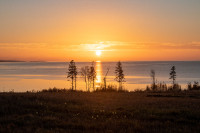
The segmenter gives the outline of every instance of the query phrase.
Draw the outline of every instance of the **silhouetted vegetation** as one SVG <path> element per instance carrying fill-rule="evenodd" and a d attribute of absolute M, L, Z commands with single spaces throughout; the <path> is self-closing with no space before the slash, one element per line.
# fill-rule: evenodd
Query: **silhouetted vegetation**
<path fill-rule="evenodd" d="M 39 92 L 66 92 L 70 90 L 66 89 L 59 89 L 55 87 L 54 88 L 44 89 Z"/>
<path fill-rule="evenodd" d="M 94 92 L 95 88 L 95 84 L 96 76 L 96 71 L 94 66 L 94 62 L 92 62 L 92 64 L 89 68 L 89 66 L 82 67 L 81 70 L 81 76 L 84 77 L 84 80 L 86 84 L 86 90 L 89 91 L 90 91 L 91 85 L 93 89 Z"/>
<path fill-rule="evenodd" d="M 73 59 L 69 64 L 68 73 L 67 71 L 68 75 L 67 78 L 71 78 L 72 83 L 70 84 L 72 84 L 72 88 L 70 89 L 74 90 L 74 81 L 75 83 L 75 91 L 76 89 L 76 82 L 78 71 L 77 73 L 77 68 Z"/>
<path fill-rule="evenodd" d="M 92 62 L 92 64 L 90 68 L 90 72 L 89 70 L 90 76 L 89 74 L 91 82 L 92 83 L 93 91 L 95 90 L 95 85 L 96 75 L 96 71 L 94 66 L 94 62 Z"/>
<path fill-rule="evenodd" d="M 45 132 L 115 132 L 133 132 L 150 133 L 154 132 L 159 133 L 167 133 L 171 132 L 178 133 L 186 133 L 190 132 L 195 133 L 200 133 L 200 115 L 199 111 L 200 107 L 200 92 L 190 92 L 186 93 L 182 92 L 176 93 L 153 93 L 149 92 L 147 93 L 137 92 L 133 93 L 101 92 L 89 93 L 91 92 L 80 92 L 68 91 L 64 93 L 62 92 L 50 93 L 52 92 L 28 93 L 0 93 L 0 132 L 4 133 L 15 132 L 32 132 L 36 133 Z"/>
<path fill-rule="evenodd" d="M 166 83 L 162 82 L 158 83 L 156 83 L 151 85 L 151 87 L 147 86 L 146 89 L 146 91 L 151 91 L 158 92 L 169 91 L 169 90 Z"/>
<path fill-rule="evenodd" d="M 155 90 L 157 86 L 156 87 L 155 76 L 155 71 L 153 70 L 152 69 L 150 75 L 152 79 L 152 83 L 151 88 L 153 90 Z"/>
<path fill-rule="evenodd" d="M 172 89 L 177 89 L 178 86 L 177 85 L 175 82 L 176 82 L 176 73 L 175 68 L 176 70 L 175 66 L 172 66 L 170 74 L 170 78 L 168 79 L 172 79 Z"/>
<path fill-rule="evenodd" d="M 101 84 L 100 87 L 95 90 L 95 92 L 117 92 L 118 90 L 117 86 L 115 85 L 111 85 L 105 86 L 105 84 Z"/>
<path fill-rule="evenodd" d="M 101 84 L 100 87 L 95 90 L 95 92 L 128 92 L 128 90 L 124 89 L 120 89 L 116 86 L 118 85 L 110 84 L 107 86 L 106 86 L 103 84 Z"/>
<path fill-rule="evenodd" d="M 180 85 L 177 83 L 174 84 L 168 87 L 168 90 L 171 91 L 181 91 L 181 85 Z"/>
<path fill-rule="evenodd" d="M 156 79 L 156 75 L 155 70 L 151 70 L 150 72 L 150 76 L 152 80 L 152 84 L 149 86 L 147 86 L 145 91 L 163 92 L 166 91 L 181 91 L 181 84 L 180 86 L 177 82 L 176 84 L 176 67 L 174 66 L 172 66 L 171 70 L 169 75 L 170 75 L 169 79 L 172 79 L 172 85 L 167 85 L 166 83 L 162 82 L 157 82 Z M 97 88 L 95 86 L 96 75 L 96 71 L 94 66 L 94 62 L 92 62 L 91 66 L 88 66 L 82 67 L 80 72 L 82 77 L 84 77 L 84 79 L 86 86 L 86 91 L 90 91 L 90 88 L 93 88 L 93 91 L 106 91 L 107 88 L 106 83 L 106 77 L 109 71 L 109 68 L 108 70 L 104 78 L 103 77 L 104 84 Z M 122 85 L 125 80 L 123 71 L 122 67 L 122 63 L 119 61 L 116 66 L 115 71 L 116 76 L 115 79 L 118 82 L 119 86 L 117 90 L 113 85 L 109 85 L 108 88 L 109 90 L 107 91 L 123 91 L 123 87 Z M 75 91 L 76 89 L 76 80 L 78 72 L 77 73 L 77 68 L 74 61 L 72 60 L 69 64 L 68 78 L 71 78 L 72 80 L 72 91 L 74 87 L 73 88 L 74 81 L 75 83 Z M 199 90 L 199 83 L 195 81 L 193 85 L 190 83 L 188 83 L 187 88 L 189 90 Z M 54 91 L 56 91 L 55 89 Z"/>
<path fill-rule="evenodd" d="M 107 68 L 107 70 L 106 74 L 103 79 L 104 81 L 104 88 L 106 91 L 107 87 L 107 80 L 106 82 L 108 71 L 109 73 L 109 68 Z"/>
<path fill-rule="evenodd" d="M 170 77 L 169 79 L 172 79 L 172 85 L 167 86 L 167 84 L 163 82 L 157 83 L 156 84 L 155 77 L 155 72 L 156 71 L 152 70 L 151 69 L 150 76 L 152 79 L 152 83 L 150 87 L 148 86 L 146 87 L 146 91 L 162 92 L 167 91 L 181 91 L 181 86 L 177 83 L 176 82 L 176 77 L 175 66 L 174 66 L 171 68 Z"/>
<path fill-rule="evenodd" d="M 120 62 L 121 61 L 117 62 L 115 70 L 116 78 L 115 79 L 119 84 L 119 90 L 122 90 L 122 85 L 124 81 L 125 83 L 125 80 L 122 67 L 122 63 Z"/>
<path fill-rule="evenodd" d="M 43 89 L 40 91 L 37 92 L 52 92 L 50 93 L 59 92 L 82 92 L 82 90 L 75 90 L 67 89 L 63 88 L 65 89 L 59 88 L 53 87 L 55 88 Z"/>
<path fill-rule="evenodd" d="M 84 76 L 84 80 L 86 85 L 86 91 L 89 91 L 89 83 L 88 78 L 89 80 L 88 76 L 89 78 L 89 67 L 87 66 L 81 68 L 81 74 L 83 78 Z"/>
<path fill-rule="evenodd" d="M 194 81 L 193 85 L 191 82 L 188 83 L 187 88 L 189 90 L 200 90 L 200 87 L 199 82 L 195 81 Z"/>
<path fill-rule="evenodd" d="M 155 71 L 153 70 L 150 71 L 150 76 L 152 79 L 152 83 L 150 87 L 147 85 L 146 90 L 147 91 L 161 92 L 169 90 L 168 89 L 168 88 L 166 84 L 167 83 L 162 82 L 158 83 L 156 83 L 155 75 Z"/>

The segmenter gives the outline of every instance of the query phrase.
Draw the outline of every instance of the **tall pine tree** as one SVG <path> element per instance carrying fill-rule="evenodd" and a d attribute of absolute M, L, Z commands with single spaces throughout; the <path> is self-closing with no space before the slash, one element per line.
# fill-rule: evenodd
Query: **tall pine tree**
<path fill-rule="evenodd" d="M 75 82 L 75 91 L 76 89 L 76 80 L 78 72 L 77 73 L 77 68 L 73 59 L 69 64 L 68 73 L 67 71 L 68 75 L 67 78 L 71 78 L 72 83 L 71 83 L 72 85 L 71 89 L 72 87 L 72 92 L 74 89 L 74 80 Z"/>
<path fill-rule="evenodd" d="M 175 87 L 176 77 L 176 70 L 175 72 L 176 69 L 174 65 L 171 69 L 170 76 L 171 77 L 168 79 L 172 79 L 173 89 Z"/>
<path fill-rule="evenodd" d="M 115 71 L 116 76 L 115 80 L 119 83 L 119 90 L 122 90 L 122 83 L 126 81 L 125 80 L 122 67 L 122 63 L 120 61 L 118 62 L 117 63 Z"/>

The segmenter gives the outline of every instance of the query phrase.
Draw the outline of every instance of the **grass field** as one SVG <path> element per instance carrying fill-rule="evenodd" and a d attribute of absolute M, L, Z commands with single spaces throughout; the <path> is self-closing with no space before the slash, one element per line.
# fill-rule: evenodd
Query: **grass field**
<path fill-rule="evenodd" d="M 48 92 L 41 92 L 39 93 L 0 93 L 0 132 L 93 132 L 135 132 L 146 132 L 153 133 L 151 132 L 178 133 L 185 133 L 189 132 L 198 133 L 200 132 L 200 92 L 186 92 L 168 93 L 132 92 L 95 92 L 91 93 L 87 92 L 57 92 L 52 93 Z"/>

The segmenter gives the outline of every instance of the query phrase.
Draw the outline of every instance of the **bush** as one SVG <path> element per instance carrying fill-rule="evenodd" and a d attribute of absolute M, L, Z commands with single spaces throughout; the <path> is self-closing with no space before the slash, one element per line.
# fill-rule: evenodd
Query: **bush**
<path fill-rule="evenodd" d="M 54 88 L 44 89 L 39 92 L 67 92 L 72 90 L 67 89 L 63 88 L 65 89 L 59 89 L 55 87 Z"/>
<path fill-rule="evenodd" d="M 105 89 L 104 85 L 102 85 L 93 92 L 129 92 L 123 88 L 120 90 L 119 91 L 116 85 L 109 84 L 111 85 L 108 85 Z"/>
<path fill-rule="evenodd" d="M 166 83 L 162 82 L 155 84 L 153 86 L 153 83 L 150 87 L 148 86 L 146 87 L 146 91 L 160 92 L 169 91 L 181 91 L 181 86 L 179 84 L 175 84 L 171 86 L 167 86 Z"/>
<path fill-rule="evenodd" d="M 155 92 L 160 91 L 167 91 L 168 89 L 166 83 L 162 82 L 156 84 L 152 84 L 149 88 L 149 86 L 146 87 L 146 91 L 157 91 Z"/>
<path fill-rule="evenodd" d="M 177 84 L 175 84 L 173 85 L 168 87 L 168 91 L 181 91 L 181 85 Z"/>
<path fill-rule="evenodd" d="M 189 90 L 200 90 L 200 87 L 199 82 L 195 81 L 194 81 L 193 85 L 191 82 L 188 83 L 187 88 Z"/>

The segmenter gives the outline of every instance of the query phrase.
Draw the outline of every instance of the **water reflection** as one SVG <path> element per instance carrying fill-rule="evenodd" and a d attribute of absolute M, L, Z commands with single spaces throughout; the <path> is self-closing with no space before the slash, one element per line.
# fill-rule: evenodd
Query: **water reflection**
<path fill-rule="evenodd" d="M 97 72 L 96 79 L 96 86 L 97 88 L 100 87 L 102 80 L 102 68 L 101 61 L 96 61 L 96 66 L 95 64 L 96 70 L 96 74 Z"/>

